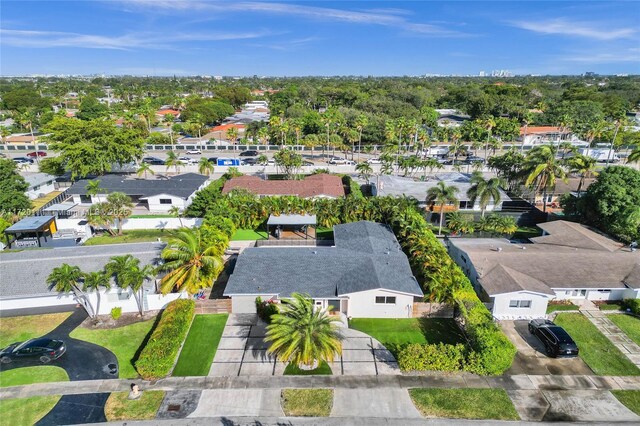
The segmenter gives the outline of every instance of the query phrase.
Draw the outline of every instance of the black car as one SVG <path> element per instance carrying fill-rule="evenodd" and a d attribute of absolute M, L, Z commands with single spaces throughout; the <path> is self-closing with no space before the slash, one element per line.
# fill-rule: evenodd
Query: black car
<path fill-rule="evenodd" d="M 247 159 L 243 159 L 241 163 L 243 165 L 248 165 L 252 166 L 257 164 L 257 159 L 255 158 L 245 158 Z"/>
<path fill-rule="evenodd" d="M 13 160 L 14 162 L 19 163 L 26 163 L 33 164 L 34 162 L 35 161 L 31 158 L 27 157 L 14 157 Z"/>
<path fill-rule="evenodd" d="M 0 351 L 0 362 L 6 364 L 17 360 L 38 358 L 40 362 L 47 363 L 60 357 L 66 352 L 66 347 L 63 341 L 46 338 L 37 338 L 21 342 L 14 343 L 5 348 Z"/>
<path fill-rule="evenodd" d="M 535 319 L 530 321 L 528 326 L 529 332 L 538 338 L 542 342 L 545 347 L 546 354 L 551 357 L 574 357 L 578 355 L 579 350 L 576 344 L 571 337 L 563 328 L 548 320 L 544 319 Z"/>
<path fill-rule="evenodd" d="M 259 155 L 258 151 L 254 150 L 246 150 L 248 151 L 244 151 L 239 154 L 240 157 L 255 157 Z"/>
<path fill-rule="evenodd" d="M 153 157 L 146 157 L 142 159 L 142 162 L 145 163 L 152 165 L 164 165 L 165 163 L 165 161 L 159 158 Z"/>

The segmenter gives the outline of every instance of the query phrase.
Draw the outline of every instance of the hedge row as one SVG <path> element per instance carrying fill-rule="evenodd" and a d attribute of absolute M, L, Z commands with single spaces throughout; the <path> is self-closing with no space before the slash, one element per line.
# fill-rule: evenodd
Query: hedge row
<path fill-rule="evenodd" d="M 633 314 L 638 315 L 640 315 L 640 299 L 624 299 L 622 307 L 626 310 L 630 310 Z"/>
<path fill-rule="evenodd" d="M 181 346 L 186 337 L 195 313 L 195 302 L 190 299 L 178 299 L 169 303 L 164 310 L 156 327 L 135 364 L 136 370 L 145 379 L 155 379 L 167 376 L 173 368 Z"/>
<path fill-rule="evenodd" d="M 492 314 L 479 299 L 470 281 L 448 254 L 445 248 L 428 228 L 424 218 L 410 215 L 411 230 L 397 232 L 401 243 L 409 256 L 412 267 L 417 278 L 426 284 L 427 291 L 440 300 L 454 303 L 464 331 L 469 340 L 470 349 L 464 354 L 464 359 L 451 365 L 438 361 L 431 362 L 424 360 L 425 354 L 432 356 L 436 350 L 430 345 L 425 345 L 421 350 L 412 345 L 403 349 L 399 355 L 399 366 L 406 371 L 425 365 L 432 367 L 435 363 L 439 369 L 446 367 L 452 369 L 446 371 L 464 370 L 478 374 L 493 375 L 501 374 L 511 366 L 517 350 L 493 320 Z M 437 350 L 458 354 L 458 349 L 450 345 L 438 345 Z M 416 357 L 415 361 L 410 359 Z"/>

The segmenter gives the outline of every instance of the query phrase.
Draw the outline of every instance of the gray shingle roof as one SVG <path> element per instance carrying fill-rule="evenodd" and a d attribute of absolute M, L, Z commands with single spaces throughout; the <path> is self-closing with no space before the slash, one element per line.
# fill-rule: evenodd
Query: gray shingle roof
<path fill-rule="evenodd" d="M 97 178 L 100 182 L 100 187 L 109 193 L 114 192 L 121 192 L 131 196 L 147 197 L 162 194 L 167 194 L 186 199 L 190 196 L 209 179 L 205 176 L 193 173 L 187 173 L 180 175 L 172 176 L 165 179 L 137 179 L 125 178 L 119 175 L 107 175 Z M 81 195 L 87 195 L 86 187 L 89 181 L 85 179 L 74 183 L 67 193 L 72 195 L 76 194 Z"/>
<path fill-rule="evenodd" d="M 131 254 L 141 260 L 141 265 L 154 264 L 165 244 L 154 242 L 150 243 L 120 244 L 96 246 L 80 246 L 68 248 L 59 248 L 39 250 L 27 250 L 19 252 L 8 252 L 0 254 L 0 299 L 46 295 L 51 295 L 46 280 L 53 269 L 65 263 L 79 266 L 83 272 L 93 272 L 101 270 L 112 256 Z"/>
<path fill-rule="evenodd" d="M 392 248 L 399 246 L 392 232 L 383 225 L 370 222 L 356 222 L 356 223 L 334 226 L 335 247 L 289 248 L 248 248 L 239 256 L 233 273 L 229 279 L 224 295 L 236 295 L 277 294 L 283 297 L 288 297 L 294 292 L 306 293 L 315 298 L 325 298 L 374 289 L 385 289 L 419 296 L 423 295 L 419 285 L 413 276 L 406 255 L 400 250 Z"/>

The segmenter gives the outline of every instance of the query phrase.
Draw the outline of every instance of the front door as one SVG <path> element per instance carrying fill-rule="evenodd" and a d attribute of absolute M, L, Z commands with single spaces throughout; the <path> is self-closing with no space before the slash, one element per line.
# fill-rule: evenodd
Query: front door
<path fill-rule="evenodd" d="M 329 299 L 327 302 L 327 307 L 328 309 L 331 313 L 336 312 L 340 312 L 341 305 L 340 303 L 341 301 L 337 299 Z"/>

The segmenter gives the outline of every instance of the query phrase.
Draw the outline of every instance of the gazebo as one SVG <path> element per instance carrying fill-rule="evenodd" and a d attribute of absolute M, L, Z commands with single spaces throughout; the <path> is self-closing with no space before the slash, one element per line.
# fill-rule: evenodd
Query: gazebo
<path fill-rule="evenodd" d="M 304 215 L 292 214 L 290 215 L 278 215 L 280 216 L 270 215 L 270 216 L 267 222 L 267 229 L 269 238 L 282 239 L 307 239 L 310 237 L 315 240 L 316 234 L 315 230 L 317 222 L 316 215 Z"/>
<path fill-rule="evenodd" d="M 42 243 L 48 241 L 47 237 L 52 238 L 53 234 L 57 231 L 57 228 L 54 216 L 34 216 L 28 217 L 21 220 L 4 230 L 4 232 L 7 237 L 9 249 L 13 245 L 18 248 L 37 247 L 42 247 Z"/>

